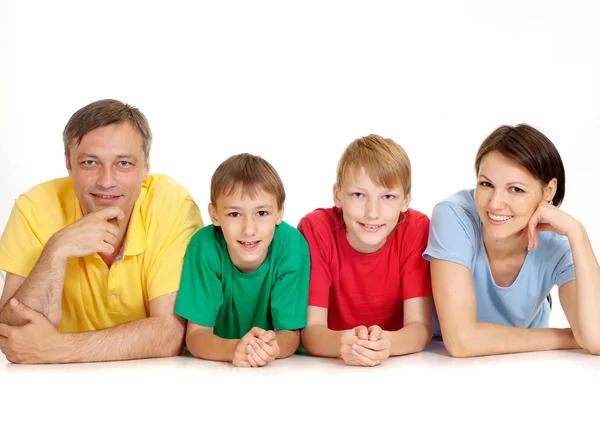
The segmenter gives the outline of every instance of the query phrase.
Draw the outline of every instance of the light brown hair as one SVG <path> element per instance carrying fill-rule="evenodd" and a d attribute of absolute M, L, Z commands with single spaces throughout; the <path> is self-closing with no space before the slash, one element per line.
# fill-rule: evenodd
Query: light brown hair
<path fill-rule="evenodd" d="M 63 138 L 65 154 L 67 158 L 70 156 L 70 147 L 73 145 L 79 145 L 83 137 L 91 131 L 97 128 L 113 124 L 128 122 L 139 131 L 143 138 L 142 146 L 146 160 L 148 159 L 152 142 L 152 133 L 147 119 L 140 110 L 132 106 L 113 99 L 106 99 L 93 102 L 80 109 L 72 115 L 65 127 L 63 133 Z"/>
<path fill-rule="evenodd" d="M 498 152 L 522 166 L 543 184 L 548 184 L 553 178 L 557 178 L 557 187 L 555 195 L 552 201 L 555 206 L 559 206 L 563 201 L 565 193 L 565 170 L 560 154 L 552 142 L 543 133 L 528 124 L 519 124 L 515 126 L 503 125 L 492 132 L 483 142 L 479 148 L 475 160 L 475 170 L 478 175 L 482 158 L 493 150 Z"/>
<path fill-rule="evenodd" d="M 241 188 L 242 196 L 247 196 L 254 198 L 261 193 L 273 194 L 276 198 L 278 209 L 282 209 L 286 196 L 282 180 L 274 167 L 265 160 L 259 156 L 246 153 L 241 153 L 230 157 L 220 164 L 211 178 L 210 200 L 213 205 L 216 205 L 217 200 L 221 195 L 229 196 Z"/>
<path fill-rule="evenodd" d="M 357 171 L 363 168 L 368 177 L 375 183 L 388 189 L 402 187 L 405 195 L 411 192 L 411 165 L 407 154 L 401 146 L 391 139 L 374 134 L 359 138 L 348 145 L 340 158 L 337 167 L 336 185 L 340 188 L 351 172 Z"/>

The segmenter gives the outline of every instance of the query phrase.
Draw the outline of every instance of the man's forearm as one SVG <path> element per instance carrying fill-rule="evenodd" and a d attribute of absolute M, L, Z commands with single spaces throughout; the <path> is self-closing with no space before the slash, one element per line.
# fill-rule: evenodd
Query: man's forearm
<path fill-rule="evenodd" d="M 299 331 L 282 330 L 276 332 L 276 339 L 279 346 L 280 352 L 278 357 L 279 359 L 288 357 L 296 352 L 299 346 L 300 342 L 300 335 Z"/>
<path fill-rule="evenodd" d="M 62 316 L 62 294 L 66 271 L 67 259 L 56 254 L 53 249 L 46 246 L 32 271 L 16 292 L 14 297 L 32 309 L 44 315 L 57 329 L 60 325 Z M 13 310 L 11 305 L 7 303 L 0 310 L 0 323 L 16 326 L 22 326 L 28 322 Z"/>
<path fill-rule="evenodd" d="M 181 353 L 185 328 L 184 324 L 174 316 L 156 316 L 119 325 L 102 330 L 80 333 L 61 335 L 61 343 L 54 352 L 51 363 L 62 363 L 112 361 L 175 356 Z"/>
<path fill-rule="evenodd" d="M 396 356 L 419 352 L 423 350 L 431 340 L 432 334 L 432 328 L 420 322 L 416 322 L 405 326 L 401 329 L 397 331 L 384 332 L 391 341 L 390 356 Z"/>
<path fill-rule="evenodd" d="M 234 361 L 233 360 L 236 348 L 239 343 L 239 339 L 224 339 L 212 333 L 196 332 L 193 334 L 188 336 L 186 341 L 188 349 L 193 356 L 203 359 L 215 361 L 228 362 Z"/>
<path fill-rule="evenodd" d="M 325 325 L 310 325 L 302 331 L 301 336 L 302 344 L 309 354 L 322 357 L 340 357 L 341 339 L 345 332 L 346 331 L 336 331 L 328 329 Z"/>

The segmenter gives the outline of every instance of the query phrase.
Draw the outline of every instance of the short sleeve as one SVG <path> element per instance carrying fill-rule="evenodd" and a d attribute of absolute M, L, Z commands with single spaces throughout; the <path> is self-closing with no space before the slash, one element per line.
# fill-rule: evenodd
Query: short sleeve
<path fill-rule="evenodd" d="M 434 208 L 432 214 L 427 246 L 422 256 L 428 261 L 432 258 L 453 262 L 464 266 L 471 269 L 474 255 L 478 238 L 475 230 L 475 224 L 472 218 L 467 215 L 464 210 L 447 202 L 438 204 Z"/>
<path fill-rule="evenodd" d="M 403 301 L 412 298 L 428 296 L 432 295 L 430 271 L 430 266 L 428 261 L 423 258 L 423 253 L 427 245 L 430 223 L 429 218 L 423 215 L 417 222 L 407 246 L 403 247 L 403 251 L 408 253 L 405 261 L 402 266 L 400 274 L 402 289 Z"/>
<path fill-rule="evenodd" d="M 14 205 L 7 224 L 0 239 L 0 270 L 23 277 L 28 277 L 42 253 L 44 246 L 43 240 L 36 225 L 36 220 L 40 219 L 32 203 L 27 197 L 22 196 L 17 199 Z"/>
<path fill-rule="evenodd" d="M 217 243 L 211 244 L 210 238 L 214 238 L 212 228 L 206 228 L 199 231 L 192 240 L 185 254 L 179 290 L 175 307 L 176 314 L 196 324 L 208 327 L 214 327 L 220 309 L 223 303 L 223 291 L 220 276 L 220 265 L 218 252 L 215 248 Z"/>
<path fill-rule="evenodd" d="M 287 247 L 286 252 L 281 254 L 283 257 L 279 265 L 275 285 L 271 292 L 271 315 L 274 328 L 278 330 L 294 330 L 306 327 L 310 272 L 310 257 L 308 245 L 302 235 L 296 229 L 290 228 L 295 234 Z"/>
<path fill-rule="evenodd" d="M 308 305 L 321 307 L 327 309 L 329 305 L 329 294 L 332 283 L 332 277 L 330 268 L 331 258 L 332 235 L 324 225 L 320 229 L 311 217 L 305 217 L 299 222 L 298 229 L 307 241 L 310 255 L 310 279 Z"/>
<path fill-rule="evenodd" d="M 171 211 L 164 210 L 165 214 L 172 213 L 176 215 L 169 221 L 160 223 L 167 229 L 161 229 L 154 234 L 154 238 L 149 240 L 154 258 L 147 279 L 147 290 L 149 300 L 177 291 L 179 287 L 184 257 L 190 240 L 194 233 L 203 226 L 200 210 L 192 198 L 188 197 Z M 155 238 L 160 234 L 160 239 Z"/>
<path fill-rule="evenodd" d="M 556 267 L 554 268 L 552 280 L 559 288 L 565 284 L 574 280 L 575 280 L 575 269 L 572 254 L 568 240 L 566 240 L 562 245 L 561 250 L 561 254 L 558 260 Z"/>

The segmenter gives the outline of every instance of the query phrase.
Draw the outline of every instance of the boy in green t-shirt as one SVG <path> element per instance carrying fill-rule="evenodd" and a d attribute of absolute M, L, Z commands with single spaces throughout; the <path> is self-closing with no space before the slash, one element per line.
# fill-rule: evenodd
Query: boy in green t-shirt
<path fill-rule="evenodd" d="M 295 228 L 282 221 L 285 197 L 283 184 L 276 170 L 262 158 L 248 154 L 239 154 L 229 158 L 218 167 L 212 178 L 209 214 L 213 224 L 200 229 L 192 238 L 186 252 L 175 312 L 187 320 L 186 345 L 192 356 L 210 360 L 231 361 L 235 366 L 248 367 L 264 366 L 277 358 L 284 358 L 293 354 L 299 347 L 300 330 L 306 326 L 310 265 L 310 256 L 307 241 Z"/>

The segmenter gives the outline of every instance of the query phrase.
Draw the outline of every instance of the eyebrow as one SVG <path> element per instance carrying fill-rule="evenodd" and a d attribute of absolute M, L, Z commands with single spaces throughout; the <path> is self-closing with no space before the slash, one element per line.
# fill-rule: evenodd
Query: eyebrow
<path fill-rule="evenodd" d="M 509 182 L 505 185 L 512 185 L 517 184 L 525 186 L 529 186 L 527 184 L 519 181 L 511 181 L 513 182 Z M 477 178 L 482 177 L 486 179 L 491 181 L 491 179 L 486 176 L 482 174 L 480 174 Z"/>
<path fill-rule="evenodd" d="M 127 158 L 135 160 L 136 158 L 136 156 L 131 154 L 120 154 L 122 155 L 117 155 L 116 158 L 119 159 Z M 79 158 L 88 158 L 99 159 L 99 156 L 97 155 L 86 153 L 79 155 Z"/>
<path fill-rule="evenodd" d="M 225 206 L 224 209 L 227 210 L 231 210 L 242 209 L 242 207 L 238 206 Z M 256 209 L 272 209 L 272 207 L 268 205 L 260 205 L 255 208 Z"/>

